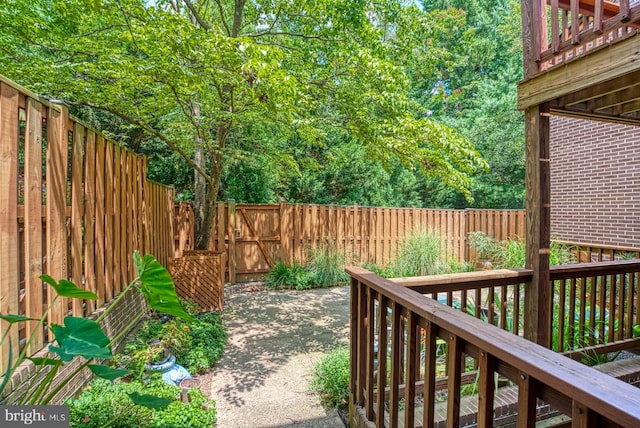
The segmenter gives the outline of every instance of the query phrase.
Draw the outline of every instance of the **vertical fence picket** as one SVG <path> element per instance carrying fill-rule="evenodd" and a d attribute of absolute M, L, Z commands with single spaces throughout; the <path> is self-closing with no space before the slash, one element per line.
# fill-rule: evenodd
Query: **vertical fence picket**
<path fill-rule="evenodd" d="M 84 214 L 84 272 L 85 288 L 92 292 L 96 293 L 95 275 L 95 204 L 95 189 L 96 185 L 95 158 L 95 131 L 87 129 L 85 140 L 85 158 L 84 203 L 85 207 Z M 87 314 L 91 313 L 96 309 L 95 305 L 95 301 L 89 300 L 86 302 L 87 308 Z"/>
<path fill-rule="evenodd" d="M 79 287 L 84 288 L 83 270 L 83 240 L 84 194 L 83 176 L 84 164 L 84 150 L 85 128 L 80 123 L 75 123 L 73 133 L 72 149 L 71 190 L 71 229 L 72 233 L 71 246 L 72 278 L 74 283 Z M 74 316 L 84 316 L 82 301 L 78 299 L 72 299 L 72 311 Z"/>
<path fill-rule="evenodd" d="M 68 255 L 66 197 L 67 188 L 68 154 L 69 147 L 67 127 L 68 123 L 68 111 L 66 107 L 55 108 L 48 108 L 47 127 L 46 188 L 47 192 L 46 203 L 46 242 L 47 274 L 56 279 L 68 279 Z M 62 324 L 68 303 L 66 298 L 59 298 L 49 312 L 48 323 Z M 51 304 L 56 294 L 54 288 L 47 287 L 47 302 Z"/>
<path fill-rule="evenodd" d="M 42 174 L 42 104 L 31 98 L 27 99 L 24 160 L 24 263 L 25 279 L 24 283 L 25 315 L 31 318 L 40 319 L 43 313 L 43 284 L 39 277 L 43 272 L 42 253 L 42 240 L 43 236 L 42 223 L 42 191 L 43 187 Z M 25 323 L 25 336 L 28 340 L 32 337 L 28 352 L 32 353 L 40 349 L 43 344 L 43 332 L 41 327 L 34 331 L 34 323 Z"/>
<path fill-rule="evenodd" d="M 0 313 L 7 314 L 18 314 L 19 279 L 18 254 L 16 250 L 18 246 L 17 197 L 18 169 L 18 93 L 15 89 L 4 83 L 0 83 L 0 161 L 3 166 L 0 170 L 0 261 L 0 295 L 4 298 L 0 299 Z M 0 372 L 4 372 L 8 366 L 10 346 L 15 359 L 19 349 L 18 335 L 14 331 L 6 339 L 2 347 L 0 357 Z M 0 332 L 3 336 L 10 327 L 8 323 L 0 320 Z"/>
<path fill-rule="evenodd" d="M 133 153 L 127 151 L 126 162 L 126 187 L 125 191 L 126 199 L 126 211 L 125 215 L 126 219 L 126 246 L 127 268 L 127 278 L 125 282 L 128 283 L 134 276 L 134 267 L 131 261 L 131 256 L 133 253 L 135 245 L 134 223 L 134 202 L 135 202 L 133 185 L 136 179 Z"/>
<path fill-rule="evenodd" d="M 96 290 L 98 297 L 97 306 L 99 307 L 107 301 L 106 296 L 106 288 L 110 285 L 105 283 L 105 219 L 106 215 L 105 206 L 105 161 L 106 151 L 104 136 L 96 135 L 95 149 L 96 153 L 95 158 L 95 221 L 94 225 L 95 247 L 94 259 Z"/>
<path fill-rule="evenodd" d="M 120 205 L 121 211 L 119 212 L 120 218 L 120 263 L 121 287 L 125 287 L 129 281 L 129 260 L 128 258 L 130 255 L 128 243 L 129 239 L 128 232 L 128 215 L 128 209 L 129 211 L 127 187 L 128 175 L 128 153 L 125 149 L 121 149 L 120 154 L 120 188 L 119 192 L 120 200 Z"/>
<path fill-rule="evenodd" d="M 123 260 L 121 252 L 121 245 L 122 241 L 121 230 L 121 220 L 123 208 L 121 201 L 121 181 L 122 171 L 121 158 L 122 154 L 119 145 L 114 145 L 113 149 L 114 153 L 114 160 L 113 167 L 114 171 L 113 188 L 113 204 L 114 208 L 113 213 L 113 246 L 110 251 L 113 256 L 114 285 L 113 286 L 115 296 L 122 290 L 123 277 L 122 272 L 123 268 L 122 266 Z"/>

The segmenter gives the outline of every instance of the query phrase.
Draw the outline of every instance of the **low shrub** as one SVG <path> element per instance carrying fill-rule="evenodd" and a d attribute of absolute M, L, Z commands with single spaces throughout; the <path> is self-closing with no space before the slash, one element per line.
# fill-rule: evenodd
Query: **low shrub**
<path fill-rule="evenodd" d="M 133 379 L 143 379 L 145 365 L 153 361 L 160 361 L 165 349 L 170 349 L 172 354 L 176 357 L 176 363 L 185 367 L 192 375 L 201 373 L 211 367 L 221 356 L 225 348 L 228 335 L 226 329 L 222 324 L 219 312 L 211 312 L 196 315 L 194 320 L 189 322 L 179 319 L 170 319 L 155 317 L 145 320 L 141 325 L 132 341 L 126 344 L 122 352 L 114 357 L 115 364 L 133 371 Z"/>
<path fill-rule="evenodd" d="M 92 382 L 77 399 L 68 401 L 71 426 L 84 428 L 97 427 L 112 427 L 116 428 L 143 427 L 212 427 L 216 420 L 215 403 L 209 399 L 197 388 L 192 388 L 188 393 L 190 402 L 184 403 L 179 400 L 180 388 L 166 384 L 157 376 L 147 384 L 137 381 L 133 381 L 129 383 L 119 382 L 113 383 L 103 379 L 97 379 Z M 164 408 L 152 409 L 134 404 L 129 394 L 151 395 L 172 400 L 170 404 Z"/>
<path fill-rule="evenodd" d="M 374 263 L 362 263 L 362 267 L 374 273 L 379 276 L 386 278 L 392 278 L 397 276 L 395 272 L 392 267 L 388 266 L 379 266 Z"/>
<path fill-rule="evenodd" d="M 313 376 L 311 383 L 311 390 L 318 393 L 322 404 L 331 407 L 338 407 L 346 405 L 349 392 L 350 367 L 349 351 L 347 347 L 338 348 L 325 355 L 318 361 L 314 367 Z"/>
<path fill-rule="evenodd" d="M 312 274 L 309 269 L 295 262 L 291 265 L 288 265 L 279 259 L 275 264 L 271 271 L 267 273 L 264 279 L 264 283 L 269 287 L 275 289 L 296 289 L 301 290 L 313 288 Z"/>
<path fill-rule="evenodd" d="M 305 290 L 315 288 L 323 288 L 338 285 L 344 285 L 348 282 L 349 277 L 344 270 L 346 262 L 346 257 L 344 252 L 339 250 L 334 243 L 325 243 L 309 250 L 306 265 L 301 265 L 296 262 L 290 265 L 280 260 L 277 261 L 272 269 L 265 275 L 264 282 L 268 287 L 275 289 L 290 289 Z"/>
<path fill-rule="evenodd" d="M 219 312 L 210 312 L 196 316 L 200 323 L 193 323 L 191 326 L 192 347 L 178 357 L 177 355 L 177 362 L 185 367 L 190 373 L 201 373 L 211 367 L 220 359 L 225 348 L 228 335 L 226 328 L 223 326 Z"/>

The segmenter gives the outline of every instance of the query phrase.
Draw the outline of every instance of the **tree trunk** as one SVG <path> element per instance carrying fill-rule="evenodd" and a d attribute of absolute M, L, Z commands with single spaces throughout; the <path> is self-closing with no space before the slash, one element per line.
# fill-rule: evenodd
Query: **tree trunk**
<path fill-rule="evenodd" d="M 206 233 L 207 228 L 205 224 L 205 220 L 208 216 L 208 192 L 206 179 L 198 171 L 194 171 L 194 186 L 195 196 L 193 205 L 195 221 L 195 228 L 194 235 L 195 239 L 194 246 L 195 249 L 208 249 L 209 240 L 206 235 L 210 237 L 210 233 Z M 194 161 L 202 169 L 206 169 L 206 162 L 201 139 L 196 136 L 195 141 L 195 148 Z"/>
<path fill-rule="evenodd" d="M 196 138 L 196 148 L 194 160 L 203 170 L 208 164 L 209 182 L 197 172 L 195 172 L 195 191 L 194 210 L 195 218 L 194 249 L 203 250 L 209 249 L 211 239 L 216 216 L 216 205 L 221 179 L 223 163 L 223 152 L 228 134 L 230 129 L 230 124 L 224 122 L 217 125 L 215 147 L 205 158 L 203 143 Z"/>
<path fill-rule="evenodd" d="M 196 199 L 195 203 L 199 208 L 198 214 L 195 217 L 194 249 L 201 250 L 206 250 L 210 249 L 210 243 L 216 216 L 216 206 L 217 196 L 219 189 L 220 177 L 221 173 L 212 173 L 212 178 L 216 184 L 212 186 L 207 186 L 201 200 Z"/>

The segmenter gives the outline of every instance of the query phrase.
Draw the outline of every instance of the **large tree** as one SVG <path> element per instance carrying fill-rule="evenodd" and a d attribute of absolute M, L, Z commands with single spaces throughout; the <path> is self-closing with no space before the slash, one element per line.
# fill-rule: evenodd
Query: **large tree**
<path fill-rule="evenodd" d="M 452 37 L 435 41 L 450 54 L 449 60 L 438 63 L 436 71 L 426 76 L 412 73 L 412 92 L 432 113 L 433 117 L 455 128 L 472 141 L 489 163 L 490 171 L 479 171 L 474 175 L 471 190 L 475 202 L 474 206 L 484 208 L 524 208 L 524 115 L 516 108 L 517 92 L 517 83 L 522 77 L 522 61 L 520 3 L 514 0 L 430 0 L 423 2 L 425 8 L 432 13 L 444 10 L 455 10 L 464 17 L 456 26 L 451 26 Z M 440 205 L 462 208 L 468 205 L 461 194 L 436 184 L 439 189 L 426 195 L 424 199 Z"/>
<path fill-rule="evenodd" d="M 87 107 L 112 114 L 126 124 L 153 136 L 186 160 L 195 172 L 196 249 L 208 247 L 224 165 L 233 154 L 228 141 L 261 134 L 263 139 L 245 142 L 261 153 L 277 141 L 294 136 L 308 143 L 321 140 L 325 132 L 338 131 L 362 145 L 371 158 L 389 162 L 393 157 L 407 167 L 417 168 L 469 196 L 469 174 L 484 163 L 470 143 L 452 130 L 424 116 L 421 108 L 408 97 L 409 82 L 404 67 L 413 55 L 420 57 L 436 55 L 419 37 L 430 24 L 425 14 L 412 4 L 389 0 L 271 0 L 266 2 L 234 0 L 7 0 L 0 5 L 0 61 L 3 73 L 46 96 L 62 100 L 72 106 Z M 258 133 L 246 132 L 256 127 L 270 131 Z"/>

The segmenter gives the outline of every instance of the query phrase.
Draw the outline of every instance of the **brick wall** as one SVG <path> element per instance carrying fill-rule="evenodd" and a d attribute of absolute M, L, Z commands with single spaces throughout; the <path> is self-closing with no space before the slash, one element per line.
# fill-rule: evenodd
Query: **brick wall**
<path fill-rule="evenodd" d="M 116 339 L 112 348 L 114 353 L 118 350 L 126 335 L 137 322 L 147 309 L 147 304 L 142 294 L 132 287 L 122 299 L 117 302 L 116 306 L 101 322 L 102 329 L 110 339 Z M 20 393 L 24 386 L 24 382 L 36 374 L 36 367 L 28 360 L 17 370 L 12 378 L 10 386 L 4 392 L 3 400 L 8 404 L 14 403 L 20 397 Z M 80 372 L 57 393 L 50 404 L 60 404 L 67 398 L 76 394 L 92 377 L 91 372 L 85 368 Z M 81 358 L 77 358 L 61 367 L 54 380 L 52 388 L 55 388 L 59 381 L 64 379 L 81 365 L 85 360 Z M 101 308 L 89 317 L 95 319 L 107 306 Z M 34 356 L 46 356 L 46 348 Z M 37 375 L 42 379 L 46 374 L 46 370 Z"/>
<path fill-rule="evenodd" d="M 613 124 L 552 116 L 550 137 L 551 169 L 551 233 L 554 238 L 568 241 L 640 248 L 640 127 Z"/>

